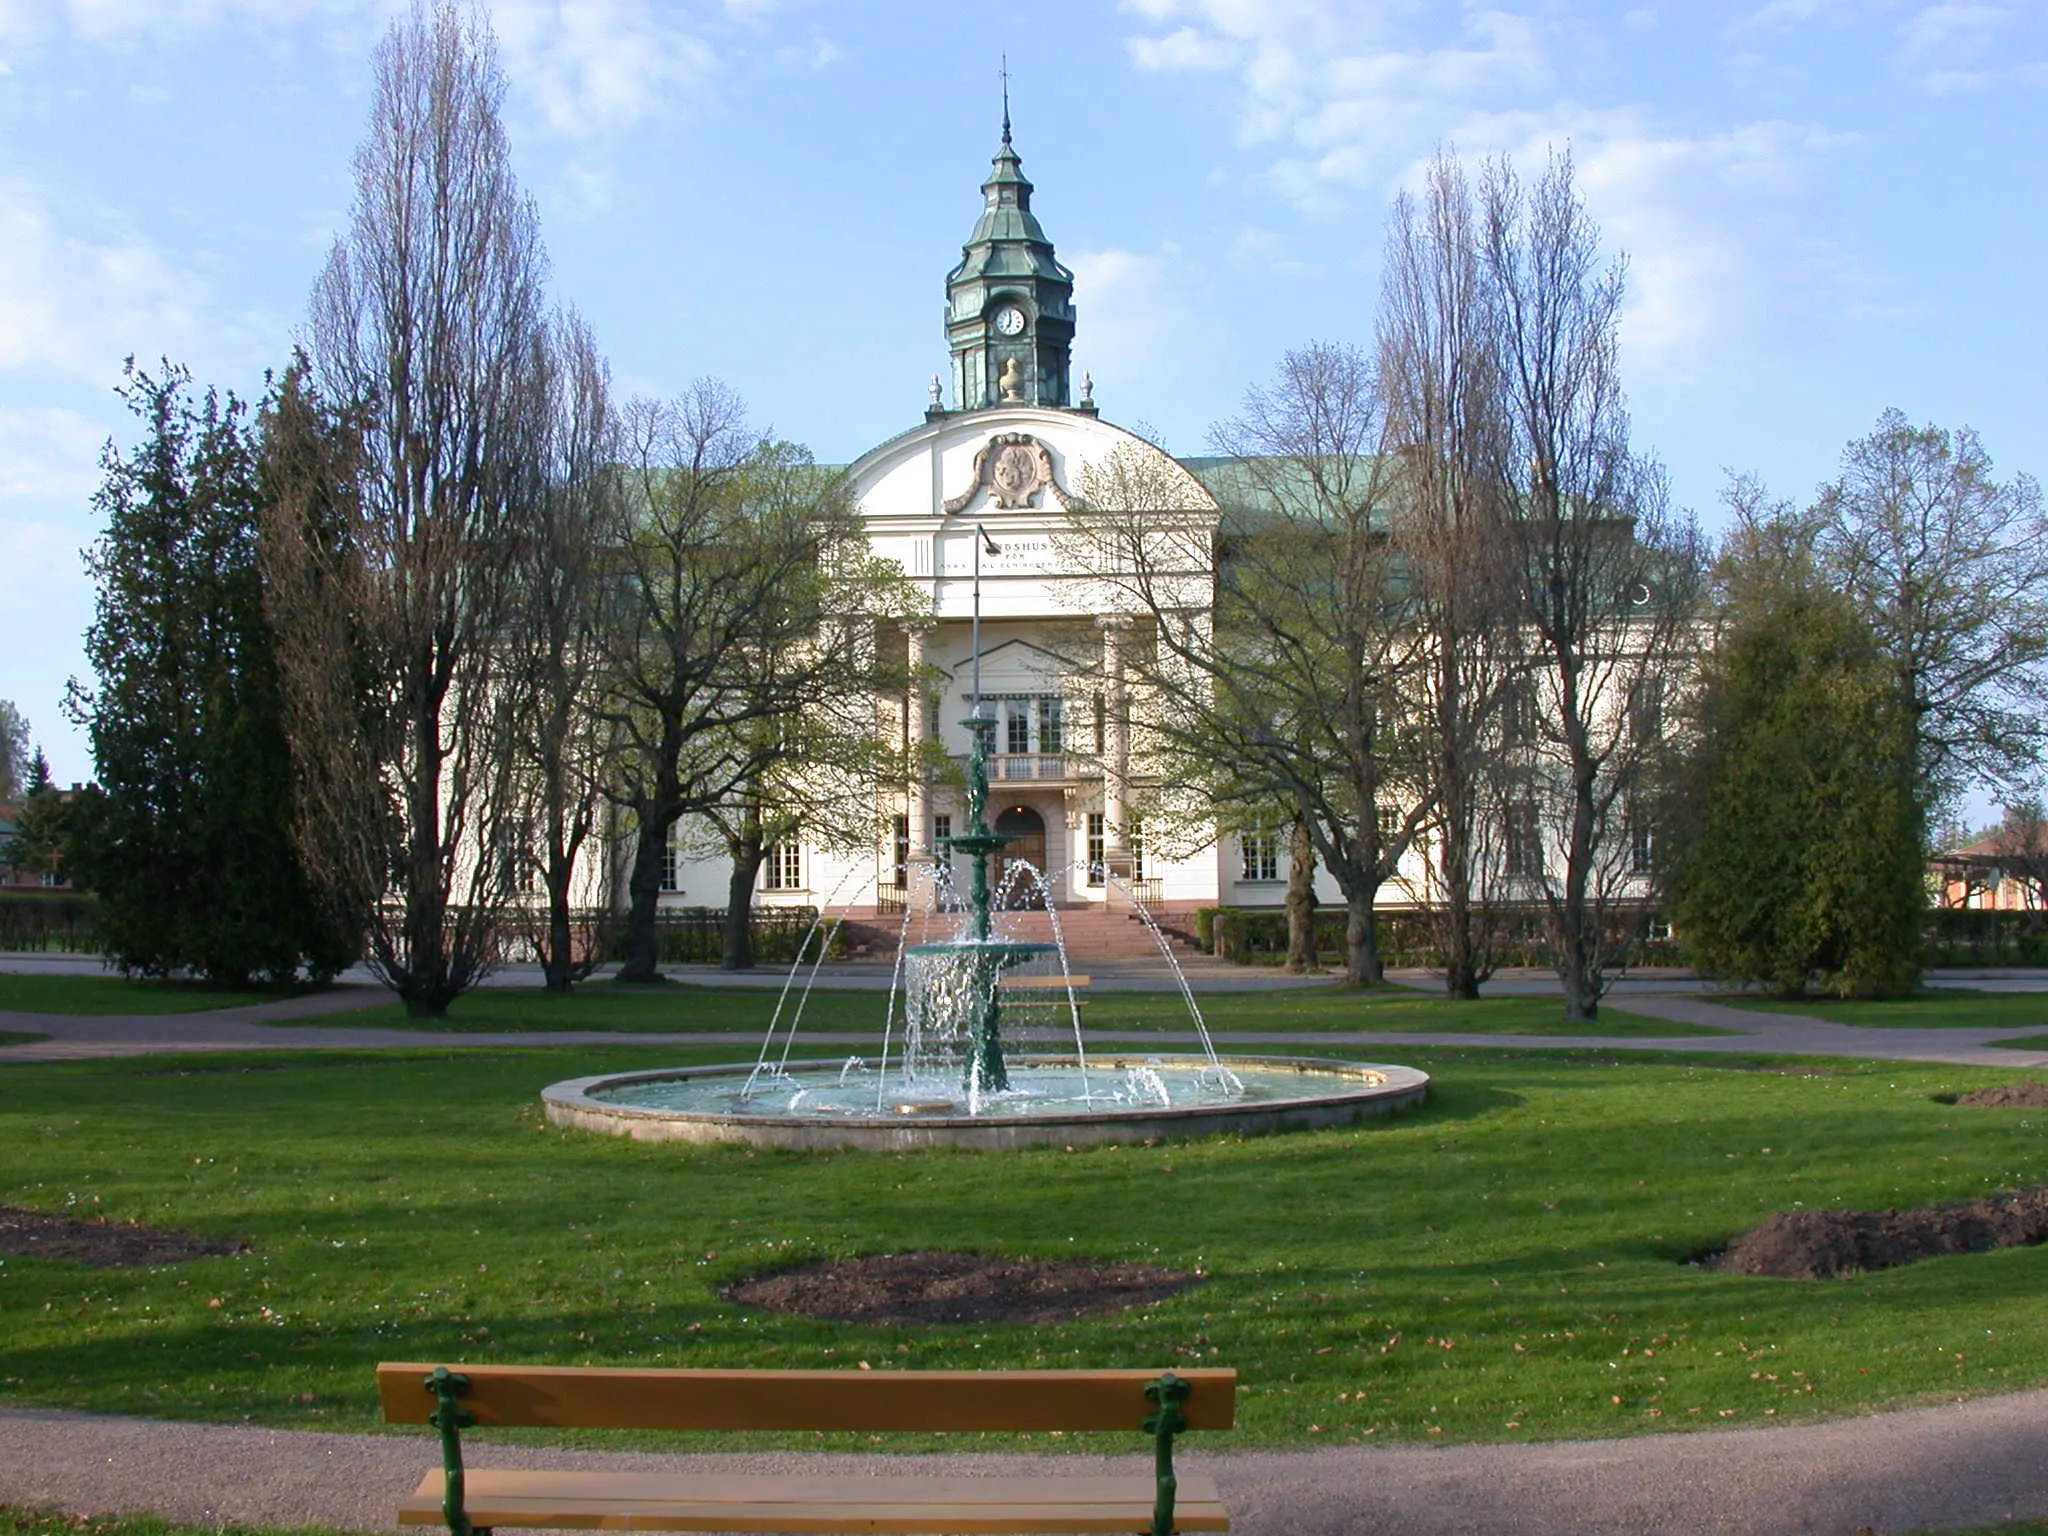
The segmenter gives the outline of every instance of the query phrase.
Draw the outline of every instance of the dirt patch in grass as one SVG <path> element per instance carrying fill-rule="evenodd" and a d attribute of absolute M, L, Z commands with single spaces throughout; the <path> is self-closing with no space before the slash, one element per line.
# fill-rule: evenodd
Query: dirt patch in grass
<path fill-rule="evenodd" d="M 1950 1101 L 1958 1105 L 1973 1107 L 2007 1107 L 2037 1109 L 2048 1109 L 2048 1083 L 2028 1081 L 1978 1090 L 1957 1096 Z"/>
<path fill-rule="evenodd" d="M 1781 1212 L 1736 1238 L 1723 1252 L 1704 1261 L 1705 1266 L 1730 1273 L 1804 1279 L 1829 1278 L 1895 1267 L 1940 1255 L 1988 1252 L 2000 1248 L 2038 1244 L 2048 1239 L 2048 1183 L 1971 1201 L 1949 1202 L 1910 1211 L 1869 1212 L 1812 1210 Z"/>
<path fill-rule="evenodd" d="M 0 1206 L 0 1253 L 80 1263 L 95 1268 L 155 1267 L 244 1251 L 241 1246 L 174 1229 L 151 1228 L 123 1222 L 91 1221 L 9 1206 Z"/>
<path fill-rule="evenodd" d="M 1014 1323 L 1045 1324 L 1155 1303 L 1201 1282 L 1200 1275 L 1133 1263 L 1105 1264 L 1079 1260 L 1047 1261 L 929 1250 L 814 1263 L 745 1280 L 728 1288 L 723 1295 L 741 1304 L 830 1320 L 879 1325 Z"/>

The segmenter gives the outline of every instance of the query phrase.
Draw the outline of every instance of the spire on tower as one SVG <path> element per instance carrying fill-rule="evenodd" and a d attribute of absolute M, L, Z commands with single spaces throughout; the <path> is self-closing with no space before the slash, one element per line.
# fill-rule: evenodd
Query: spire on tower
<path fill-rule="evenodd" d="M 1007 54 L 1003 53 L 1000 73 L 1003 111 L 1002 116 L 1002 144 L 1007 147 L 1011 144 L 1011 125 L 1008 90 Z"/>

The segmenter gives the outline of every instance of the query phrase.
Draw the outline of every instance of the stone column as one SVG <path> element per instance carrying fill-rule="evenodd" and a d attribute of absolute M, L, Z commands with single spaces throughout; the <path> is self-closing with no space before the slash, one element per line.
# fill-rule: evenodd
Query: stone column
<path fill-rule="evenodd" d="M 1104 766 L 1105 868 L 1112 879 L 1128 882 L 1133 874 L 1126 835 L 1130 742 L 1128 685 L 1122 658 L 1123 636 L 1132 621 L 1125 615 L 1102 615 L 1095 620 L 1101 636 L 1105 721 Z M 1105 890 L 1105 900 L 1113 904 L 1128 897 L 1113 882 Z"/>
<path fill-rule="evenodd" d="M 935 624 L 929 619 L 910 620 L 902 626 L 906 641 L 908 681 L 903 696 L 906 723 L 905 744 L 910 759 L 906 801 L 912 864 L 927 861 L 931 855 L 929 781 L 923 758 L 929 736 L 929 709 L 924 675 L 928 637 Z"/>

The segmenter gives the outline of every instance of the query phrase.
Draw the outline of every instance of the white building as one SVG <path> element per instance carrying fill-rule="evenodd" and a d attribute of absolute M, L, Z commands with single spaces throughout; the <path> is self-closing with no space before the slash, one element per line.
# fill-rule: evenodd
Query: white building
<path fill-rule="evenodd" d="M 894 562 L 929 598 L 929 618 L 904 626 L 908 657 L 939 680 L 925 699 L 881 700 L 880 716 L 910 749 L 935 740 L 949 757 L 965 759 L 974 676 L 974 614 L 979 591 L 981 696 L 996 720 L 987 815 L 994 830 L 1015 836 L 1006 856 L 1049 873 L 1058 905 L 1117 904 L 1136 890 L 1151 905 L 1278 905 L 1286 866 L 1272 839 L 1197 838 L 1198 847 L 1148 848 L 1141 809 L 1154 786 L 1133 779 L 1124 645 L 1128 621 L 1102 607 L 1085 553 L 1073 537 L 1068 513 L 1091 468 L 1116 456 L 1125 473 L 1155 468 L 1188 488 L 1186 517 L 1213 525 L 1218 507 L 1196 479 L 1148 441 L 1100 418 L 1084 378 L 1078 400 L 1071 398 L 1072 280 L 1037 221 L 1006 122 L 979 220 L 947 282 L 953 409 L 942 408 L 937 378 L 924 422 L 861 456 L 847 471 L 875 553 Z M 919 861 L 944 852 L 938 839 L 965 828 L 964 792 L 943 772 L 913 783 L 877 786 L 877 846 L 853 855 L 800 844 L 775 849 L 763 871 L 759 903 L 858 909 L 894 906 Z M 678 858 L 670 904 L 720 906 L 726 898 L 723 860 Z M 1190 574 L 1206 590 L 1208 572 Z"/>

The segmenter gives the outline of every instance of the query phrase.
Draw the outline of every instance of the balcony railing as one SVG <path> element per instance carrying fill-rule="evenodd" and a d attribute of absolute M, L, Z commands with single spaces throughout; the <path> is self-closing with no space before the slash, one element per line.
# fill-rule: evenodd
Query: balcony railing
<path fill-rule="evenodd" d="M 986 760 L 990 783 L 1049 782 L 1099 778 L 1103 775 L 1099 762 L 1091 756 L 1063 753 L 1028 753 L 1024 754 L 993 754 Z M 965 758 L 955 759 L 965 768 Z"/>

